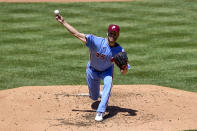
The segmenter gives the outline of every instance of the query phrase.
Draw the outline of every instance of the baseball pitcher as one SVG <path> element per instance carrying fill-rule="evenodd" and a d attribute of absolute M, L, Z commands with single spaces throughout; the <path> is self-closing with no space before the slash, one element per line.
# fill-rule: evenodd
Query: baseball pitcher
<path fill-rule="evenodd" d="M 98 107 L 95 119 L 97 121 L 102 121 L 107 105 L 112 87 L 113 75 L 114 67 L 114 63 L 119 67 L 122 74 L 126 74 L 128 70 L 128 59 L 126 54 L 123 48 L 115 41 L 118 39 L 120 30 L 119 26 L 114 24 L 109 25 L 106 38 L 98 37 L 94 35 L 90 34 L 86 34 L 78 32 L 75 28 L 68 24 L 60 14 L 56 14 L 56 20 L 61 24 L 74 36 L 83 42 L 89 49 L 90 55 L 90 59 L 87 65 L 86 74 L 86 78 L 88 86 L 89 91 L 89 95 L 92 100 L 98 100 L 98 99 L 100 95 L 100 83 L 102 79 L 104 83 L 104 84 L 102 92 L 101 101 Z"/>

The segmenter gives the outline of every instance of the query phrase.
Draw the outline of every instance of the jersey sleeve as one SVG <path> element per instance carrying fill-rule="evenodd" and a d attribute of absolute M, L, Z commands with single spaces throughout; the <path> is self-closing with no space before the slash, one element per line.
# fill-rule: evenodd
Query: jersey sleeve
<path fill-rule="evenodd" d="M 123 49 L 120 45 L 118 49 L 117 48 L 117 53 L 124 52 L 125 52 L 124 47 Z"/>
<path fill-rule="evenodd" d="M 121 52 L 124 52 L 124 50 L 118 43 L 117 46 L 112 48 L 112 57 L 113 57 L 117 54 Z"/>
<path fill-rule="evenodd" d="M 95 47 L 95 43 L 94 42 L 95 36 L 91 34 L 87 34 L 86 37 L 87 42 L 86 45 L 89 49 L 93 50 Z"/>

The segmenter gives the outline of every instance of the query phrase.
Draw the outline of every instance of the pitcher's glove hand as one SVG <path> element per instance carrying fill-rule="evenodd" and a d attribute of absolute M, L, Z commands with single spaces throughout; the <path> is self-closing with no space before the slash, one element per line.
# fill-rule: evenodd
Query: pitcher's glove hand
<path fill-rule="evenodd" d="M 114 61 L 116 65 L 121 69 L 119 70 L 124 70 L 126 67 L 127 69 L 128 59 L 126 52 L 121 52 L 119 53 L 114 56 L 112 61 Z"/>

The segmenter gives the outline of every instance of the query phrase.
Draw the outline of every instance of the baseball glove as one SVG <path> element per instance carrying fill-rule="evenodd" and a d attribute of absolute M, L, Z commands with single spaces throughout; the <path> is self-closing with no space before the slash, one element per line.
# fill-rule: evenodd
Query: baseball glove
<path fill-rule="evenodd" d="M 128 58 L 126 52 L 121 52 L 117 54 L 113 57 L 113 60 L 118 67 L 122 70 L 124 70 L 127 66 L 128 62 Z"/>

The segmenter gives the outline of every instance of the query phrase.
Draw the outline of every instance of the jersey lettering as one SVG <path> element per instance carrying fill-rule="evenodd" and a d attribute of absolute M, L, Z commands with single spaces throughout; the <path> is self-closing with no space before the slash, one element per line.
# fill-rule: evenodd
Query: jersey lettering
<path fill-rule="evenodd" d="M 103 60 L 105 59 L 105 55 L 103 54 L 102 53 L 100 58 Z"/>
<path fill-rule="evenodd" d="M 105 55 L 103 54 L 101 54 L 97 52 L 96 55 L 98 57 L 102 60 L 106 59 L 105 58 Z"/>
<path fill-rule="evenodd" d="M 101 55 L 97 52 L 96 55 L 98 57 Z"/>

